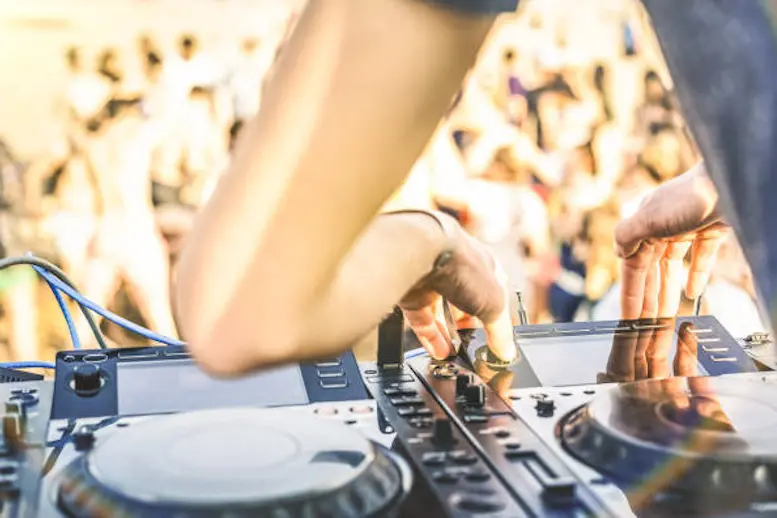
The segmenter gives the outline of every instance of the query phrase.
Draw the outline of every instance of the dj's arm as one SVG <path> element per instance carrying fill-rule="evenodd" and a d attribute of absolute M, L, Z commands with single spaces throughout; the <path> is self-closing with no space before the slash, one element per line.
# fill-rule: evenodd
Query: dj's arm
<path fill-rule="evenodd" d="M 493 14 L 466 13 L 415 0 L 329 0 L 310 3 L 286 48 L 273 78 L 268 86 L 260 115 L 248 125 L 231 167 L 199 217 L 180 260 L 174 299 L 180 326 L 193 354 L 204 368 L 220 374 L 235 374 L 270 364 L 320 356 L 346 349 L 359 327 L 366 333 L 399 298 L 401 285 L 414 276 L 416 261 L 388 251 L 396 242 L 381 246 L 364 233 L 380 208 L 405 178 L 451 101 L 494 20 Z M 503 0 L 468 3 L 473 6 L 504 4 Z"/>

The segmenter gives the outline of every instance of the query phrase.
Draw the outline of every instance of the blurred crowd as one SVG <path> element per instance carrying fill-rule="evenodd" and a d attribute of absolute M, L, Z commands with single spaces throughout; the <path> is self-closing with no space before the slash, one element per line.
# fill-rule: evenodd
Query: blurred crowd
<path fill-rule="evenodd" d="M 567 28 L 551 22 L 545 12 L 526 8 L 499 25 L 408 180 L 388 206 L 437 208 L 454 215 L 471 234 L 489 245 L 509 276 L 512 290 L 522 292 L 532 322 L 618 319 L 620 266 L 614 252 L 614 229 L 620 219 L 634 209 L 651 189 L 685 171 L 699 158 L 663 69 L 646 55 L 653 38 L 633 9 L 619 18 L 609 45 L 618 49 L 605 59 L 568 42 Z M 170 336 L 177 335 L 168 297 L 179 243 L 228 164 L 232 148 L 246 122 L 261 109 L 261 93 L 284 41 L 266 41 L 261 35 L 236 41 L 229 56 L 203 47 L 196 34 L 180 34 L 173 51 L 164 52 L 149 34 L 138 36 L 135 55 L 124 55 L 109 47 L 90 57 L 76 46 L 61 51 L 70 76 L 62 87 L 59 117 L 62 139 L 48 154 L 31 161 L 20 160 L 8 146 L 0 145 L 0 241 L 5 256 L 35 252 L 62 266 L 89 299 Z M 19 269 L 0 272 L 2 336 L 9 344 L 7 358 L 31 360 L 68 345 L 64 325 L 46 328 L 43 308 L 52 306 L 50 296 L 31 271 Z M 735 241 L 724 246 L 702 309 L 719 317 L 733 334 L 740 336 L 764 329 L 758 318 L 749 270 Z M 110 336 L 120 344 L 129 340 L 112 328 Z M 82 338 L 89 338 L 89 330 L 79 323 Z M 293 18 L 287 21 L 286 35 L 293 29 Z"/>

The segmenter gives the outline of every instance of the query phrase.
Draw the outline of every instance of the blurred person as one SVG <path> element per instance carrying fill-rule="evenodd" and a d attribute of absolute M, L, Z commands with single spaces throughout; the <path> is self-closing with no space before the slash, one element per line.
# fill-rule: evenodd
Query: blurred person
<path fill-rule="evenodd" d="M 526 259 L 545 256 L 549 248 L 549 228 L 547 211 L 543 202 L 531 188 L 531 173 L 512 160 L 511 150 L 505 146 L 495 153 L 492 163 L 480 177 L 469 179 L 466 185 L 467 197 L 467 209 L 470 219 L 467 229 L 474 237 L 485 243 L 506 273 L 510 292 L 520 291 L 526 295 L 524 300 L 531 306 L 534 301 L 534 287 L 526 267 Z"/>
<path fill-rule="evenodd" d="M 573 203 L 568 202 L 568 191 L 562 190 L 554 194 L 554 200 L 551 207 L 551 227 L 555 238 L 559 243 L 558 266 L 553 268 L 554 277 L 548 288 L 548 310 L 554 322 L 568 322 L 573 321 L 575 315 L 586 297 L 586 265 L 584 253 L 585 249 L 584 245 L 585 213 Z"/>
<path fill-rule="evenodd" d="M 662 182 L 675 177 L 685 171 L 689 167 L 685 162 L 683 143 L 677 129 L 670 125 L 661 125 L 653 129 L 652 133 L 640 155 L 640 162 L 657 174 Z"/>
<path fill-rule="evenodd" d="M 225 174 L 201 215 L 180 260 L 176 296 L 179 319 L 191 351 L 204 369 L 222 375 L 235 375 L 272 364 L 330 355 L 346 349 L 378 324 L 396 302 L 402 306 L 413 329 L 434 357 L 445 357 L 452 351 L 437 321 L 441 293 L 458 308 L 482 320 L 494 354 L 507 361 L 515 356 L 507 293 L 494 274 L 494 266 L 449 216 L 376 214 L 406 177 L 453 98 L 499 11 L 515 8 L 515 2 L 457 2 L 455 8 L 434 3 L 375 0 L 364 2 L 338 1 L 309 3 L 269 83 L 261 111 L 245 131 L 229 172 Z M 255 325 L 257 313 L 273 324 L 266 335 Z M 387 97 L 391 103 L 375 103 Z"/>
<path fill-rule="evenodd" d="M 66 53 L 66 61 L 68 72 L 67 83 L 65 89 L 65 106 L 67 110 L 66 132 L 79 131 L 88 118 L 98 111 L 105 103 L 111 95 L 111 83 L 98 73 L 84 68 L 80 50 L 75 47 L 69 47 Z"/>
<path fill-rule="evenodd" d="M 507 47 L 502 54 L 500 66 L 500 83 L 497 92 L 497 106 L 505 112 L 508 120 L 513 124 L 519 127 L 523 124 L 528 112 L 528 106 L 526 96 L 528 92 L 521 80 L 518 74 L 517 64 L 519 59 L 515 48 Z"/>
<path fill-rule="evenodd" d="M 116 49 L 110 48 L 106 48 L 98 55 L 97 72 L 111 84 L 114 89 L 119 89 L 124 78 L 124 71 L 119 59 Z"/>
<path fill-rule="evenodd" d="M 159 66 L 163 63 L 163 54 L 159 47 L 150 35 L 144 33 L 138 40 L 138 51 L 139 51 L 142 63 L 142 67 L 147 77 L 155 72 Z"/>
<path fill-rule="evenodd" d="M 656 133 L 655 128 L 661 128 L 674 125 L 679 127 L 680 119 L 675 100 L 671 92 L 665 85 L 658 73 L 654 70 L 649 70 L 644 77 L 644 96 L 641 104 L 637 109 L 634 134 L 644 141 Z"/>
<path fill-rule="evenodd" d="M 161 333 L 171 336 L 177 335 L 169 300 L 169 268 L 167 252 L 157 226 L 151 202 L 150 164 L 156 138 L 155 127 L 143 118 L 139 102 L 114 101 L 108 104 L 85 149 L 86 155 L 97 181 L 98 201 L 100 210 L 98 223 L 90 248 L 85 270 L 87 274 L 82 291 L 86 297 L 103 306 L 111 301 L 122 281 L 126 282 L 130 296 L 148 325 Z M 87 323 L 80 319 L 79 323 L 82 328 Z M 85 327 L 82 336 L 90 336 Z"/>

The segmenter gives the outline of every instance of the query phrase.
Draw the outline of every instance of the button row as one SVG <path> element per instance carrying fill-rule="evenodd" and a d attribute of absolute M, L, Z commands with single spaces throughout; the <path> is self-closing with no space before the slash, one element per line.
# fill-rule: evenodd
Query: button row
<path fill-rule="evenodd" d="M 481 468 L 457 467 L 449 467 L 432 473 L 432 479 L 436 482 L 447 484 L 454 484 L 463 478 L 470 482 L 483 482 L 487 481 L 491 478 L 491 474 L 487 471 Z"/>
<path fill-rule="evenodd" d="M 437 451 L 424 453 L 421 458 L 422 463 L 429 466 L 440 466 L 444 465 L 449 461 L 455 464 L 462 465 L 469 465 L 477 463 L 478 458 L 475 455 L 464 450 L 452 450 L 454 451 L 445 452 Z"/>
<path fill-rule="evenodd" d="M 345 388 L 349 385 L 347 377 L 340 358 L 336 358 L 329 360 L 322 360 L 315 362 L 316 373 L 320 386 L 325 389 L 340 389 Z"/>

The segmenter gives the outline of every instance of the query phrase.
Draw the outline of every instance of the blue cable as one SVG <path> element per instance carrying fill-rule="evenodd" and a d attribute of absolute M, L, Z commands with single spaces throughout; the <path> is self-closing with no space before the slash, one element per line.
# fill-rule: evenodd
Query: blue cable
<path fill-rule="evenodd" d="M 36 361 L 21 361 L 19 362 L 10 362 L 0 363 L 0 367 L 11 369 L 56 369 L 55 364 L 50 362 Z"/>
<path fill-rule="evenodd" d="M 86 298 L 75 290 L 45 270 L 37 266 L 33 266 L 37 273 L 43 277 L 48 282 L 80 304 L 115 324 L 120 326 L 129 331 L 144 337 L 155 342 L 171 346 L 186 346 L 185 342 L 164 336 L 138 325 L 103 308 Z"/>
<path fill-rule="evenodd" d="M 47 279 L 45 279 L 47 284 L 55 297 L 66 322 L 71 339 L 72 344 L 74 349 L 80 349 L 81 345 L 75 325 L 67 305 L 60 292 L 54 284 Z"/>

